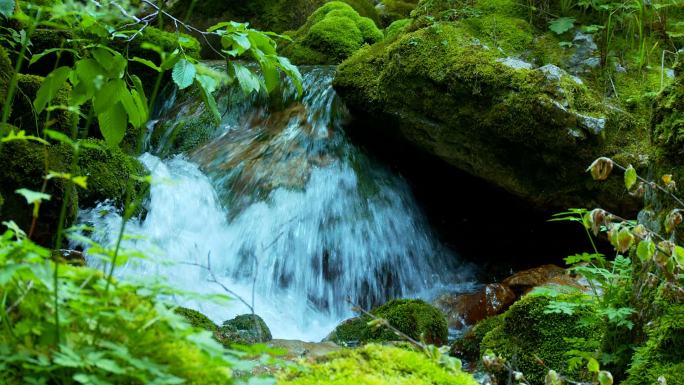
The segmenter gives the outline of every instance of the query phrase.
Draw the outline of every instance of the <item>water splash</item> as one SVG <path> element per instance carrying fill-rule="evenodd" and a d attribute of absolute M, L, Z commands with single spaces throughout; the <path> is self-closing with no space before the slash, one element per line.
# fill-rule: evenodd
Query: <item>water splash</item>
<path fill-rule="evenodd" d="M 276 338 L 319 340 L 332 330 L 336 323 L 352 314 L 347 298 L 367 308 L 395 297 L 430 296 L 430 291 L 453 282 L 467 284 L 468 272 L 459 266 L 457 258 L 435 240 L 404 181 L 368 158 L 345 137 L 341 125 L 347 114 L 331 87 L 332 68 L 316 67 L 304 72 L 306 95 L 302 101 L 293 101 L 291 89 L 286 89 L 279 106 L 254 100 L 228 109 L 221 125 L 214 128 L 214 139 L 189 154 L 173 156 L 163 160 L 146 153 L 139 159 L 151 170 L 154 180 L 167 182 L 153 184 L 145 220 L 132 221 L 127 232 L 141 237 L 127 240 L 124 246 L 138 249 L 172 262 L 168 264 L 154 260 L 131 262 L 119 271 L 120 275 L 138 277 L 166 277 L 176 288 L 203 293 L 221 292 L 221 288 L 209 282 L 207 270 L 189 264 L 211 264 L 212 271 L 223 284 L 248 301 L 254 301 L 255 312 L 263 317 Z M 80 219 L 101 230 L 94 237 L 101 243 L 112 243 L 122 220 L 111 206 L 103 204 L 94 209 L 82 211 Z M 185 306 L 197 308 L 218 323 L 248 310 L 236 301 L 230 306 L 189 299 L 178 299 Z M 168 103 L 159 120 L 170 119 L 179 109 L 178 104 Z"/>

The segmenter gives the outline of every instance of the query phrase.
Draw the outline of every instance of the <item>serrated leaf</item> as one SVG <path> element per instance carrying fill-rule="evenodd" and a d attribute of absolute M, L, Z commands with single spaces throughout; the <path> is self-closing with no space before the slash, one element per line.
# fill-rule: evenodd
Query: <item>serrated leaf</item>
<path fill-rule="evenodd" d="M 0 14 L 4 16 L 5 18 L 9 18 L 13 15 L 16 3 L 15 4 L 15 0 L 0 0 Z"/>
<path fill-rule="evenodd" d="M 624 181 L 626 189 L 629 190 L 633 187 L 637 180 L 637 175 L 636 171 L 632 165 L 630 164 L 627 168 L 624 173 Z"/>
<path fill-rule="evenodd" d="M 172 73 L 172 77 L 179 89 L 184 89 L 190 86 L 193 82 L 195 78 L 196 72 L 195 66 L 191 63 L 185 59 L 181 59 L 174 65 Z"/>
<path fill-rule="evenodd" d="M 100 90 L 95 93 L 95 97 L 93 102 L 93 106 L 96 113 L 99 114 L 111 108 L 113 104 L 119 102 L 125 90 L 125 83 L 120 79 L 113 79 L 106 83 Z"/>
<path fill-rule="evenodd" d="M 21 195 L 26 199 L 28 204 L 33 204 L 37 202 L 48 201 L 51 199 L 51 195 L 40 192 L 33 191 L 28 189 L 23 188 L 15 191 L 15 193 Z"/>
<path fill-rule="evenodd" d="M 247 68 L 242 65 L 233 62 L 234 73 L 242 89 L 245 94 L 249 94 L 260 89 L 260 82 L 258 77 L 251 71 Z"/>
<path fill-rule="evenodd" d="M 71 72 L 71 68 L 63 66 L 56 69 L 49 74 L 43 81 L 34 101 L 34 107 L 38 113 L 42 112 L 49 102 L 53 100 L 57 93 L 64 85 Z"/>
<path fill-rule="evenodd" d="M 125 135 L 127 126 L 126 112 L 121 103 L 116 103 L 109 109 L 99 114 L 98 115 L 98 121 L 101 132 L 105 140 L 110 146 L 115 147 L 122 141 Z"/>
<path fill-rule="evenodd" d="M 560 35 L 570 30 L 574 27 L 575 18 L 569 17 L 561 17 L 556 19 L 549 22 L 549 29 L 556 34 Z"/>

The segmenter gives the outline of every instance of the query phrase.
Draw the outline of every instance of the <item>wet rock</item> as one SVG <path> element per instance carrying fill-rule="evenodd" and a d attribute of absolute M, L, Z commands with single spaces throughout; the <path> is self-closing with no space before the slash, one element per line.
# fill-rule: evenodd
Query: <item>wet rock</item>
<path fill-rule="evenodd" d="M 547 283 L 554 278 L 565 274 L 565 269 L 553 264 L 549 264 L 518 272 L 505 279 L 502 283 L 514 291 L 518 295 L 523 294 L 535 287 L 541 286 Z"/>
<path fill-rule="evenodd" d="M 86 266 L 86 260 L 83 252 L 76 250 L 62 249 L 58 251 L 57 250 L 53 251 L 53 257 L 66 262 L 69 264 L 77 266 Z"/>
<path fill-rule="evenodd" d="M 287 353 L 283 356 L 279 356 L 281 359 L 294 361 L 303 358 L 317 358 L 342 349 L 342 347 L 330 341 L 325 341 L 316 343 L 312 342 L 307 342 L 296 340 L 291 340 L 273 339 L 267 345 L 272 348 L 281 348 L 287 350 Z"/>
<path fill-rule="evenodd" d="M 217 334 L 220 340 L 231 343 L 248 345 L 251 344 L 267 342 L 271 340 L 272 336 L 270 331 L 263 319 L 257 315 L 253 314 L 240 315 L 230 320 L 224 322 L 218 329 Z"/>
<path fill-rule="evenodd" d="M 455 295 L 444 295 L 435 301 L 435 305 L 446 314 L 448 323 L 450 328 L 461 329 L 467 326 L 473 325 L 484 319 L 501 313 L 507 309 L 516 300 L 516 295 L 509 287 L 504 284 L 493 283 L 485 286 L 479 291 L 474 293 Z"/>

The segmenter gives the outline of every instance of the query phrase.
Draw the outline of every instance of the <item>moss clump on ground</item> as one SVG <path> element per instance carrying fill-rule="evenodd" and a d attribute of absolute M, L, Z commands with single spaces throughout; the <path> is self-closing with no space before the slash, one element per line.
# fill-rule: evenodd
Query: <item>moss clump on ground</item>
<path fill-rule="evenodd" d="M 565 352 L 578 348 L 565 340 L 571 338 L 582 338 L 588 341 L 595 341 L 601 338 L 600 332 L 588 326 L 584 326 L 580 321 L 583 317 L 592 316 L 593 312 L 589 309 L 572 315 L 560 314 L 547 314 L 546 310 L 552 298 L 540 295 L 527 295 L 514 304 L 503 316 L 503 323 L 495 327 L 484 336 L 480 346 L 482 352 L 490 350 L 508 360 L 533 384 L 544 383 L 544 378 L 548 371 L 547 367 L 560 371 L 566 372 L 568 357 Z M 582 379 L 582 373 L 569 373 L 575 379 Z M 543 361 L 545 366 L 539 364 L 537 357 Z M 509 375 L 501 372 L 502 378 Z"/>
<path fill-rule="evenodd" d="M 31 227 L 32 219 L 32 206 L 28 205 L 24 197 L 16 193 L 16 190 L 24 188 L 35 191 L 41 191 L 48 171 L 63 172 L 68 172 L 71 158 L 71 150 L 63 145 L 45 145 L 32 142 L 15 141 L 0 144 L 0 193 L 4 198 L 4 203 L 0 212 L 0 221 L 8 221 L 12 220 L 28 233 Z M 36 242 L 42 245 L 51 246 L 59 220 L 59 216 L 65 193 L 69 188 L 71 197 L 67 205 L 66 228 L 75 220 L 78 208 L 77 193 L 73 186 L 69 187 L 66 181 L 57 178 L 47 181 L 45 192 L 51 196 L 50 200 L 42 203 L 32 238 Z"/>
<path fill-rule="evenodd" d="M 59 109 L 51 112 L 43 111 L 38 115 L 33 106 L 33 102 L 44 80 L 41 76 L 21 74 L 17 74 L 17 86 L 12 107 L 12 114 L 9 121 L 14 125 L 20 128 L 30 134 L 42 136 L 42 129 L 46 127 L 69 135 L 78 118 L 77 114 Z M 68 105 L 71 89 L 69 85 L 64 85 L 57 93 L 51 105 Z"/>
<path fill-rule="evenodd" d="M 395 299 L 371 311 L 371 313 L 377 317 L 385 319 L 394 327 L 415 340 L 423 340 L 430 344 L 441 345 L 446 344 L 448 337 L 448 328 L 445 316 L 437 309 L 421 300 L 405 299 Z M 377 329 L 367 325 L 372 318 L 368 316 L 362 316 L 344 322 L 336 328 L 329 338 L 334 341 L 341 343 L 363 343 L 402 340 L 395 333 L 387 328 Z"/>
<path fill-rule="evenodd" d="M 411 19 L 401 19 L 393 22 L 384 30 L 385 36 L 385 40 L 392 41 L 399 37 L 412 22 Z"/>
<path fill-rule="evenodd" d="M 192 326 L 209 331 L 213 333 L 218 330 L 218 326 L 205 315 L 200 312 L 196 310 L 182 307 L 179 307 L 174 310 L 176 314 L 180 315 L 188 321 Z"/>
<path fill-rule="evenodd" d="M 389 25 L 398 20 L 408 18 L 419 2 L 419 0 L 382 0 L 382 11 L 380 16 L 384 25 Z"/>
<path fill-rule="evenodd" d="M 142 177 L 147 174 L 146 168 L 136 159 L 127 155 L 118 147 L 114 148 L 110 147 L 103 140 L 85 139 L 86 143 L 95 148 L 82 148 L 78 163 L 81 175 L 87 177 L 87 189 L 79 190 L 79 202 L 82 207 L 93 207 L 96 203 L 109 199 L 113 200 L 120 207 L 124 206 L 129 183 L 132 187 L 130 198 L 132 202 L 138 199 L 145 190 L 144 183 L 135 181 L 134 177 L 138 176 Z"/>
<path fill-rule="evenodd" d="M 254 314 L 240 315 L 230 320 L 226 321 L 218 328 L 217 333 L 218 338 L 224 345 L 237 344 L 247 345 L 271 341 L 272 337 L 270 330 L 262 318 Z"/>
<path fill-rule="evenodd" d="M 503 315 L 497 315 L 486 319 L 479 322 L 453 343 L 451 347 L 450 353 L 455 356 L 470 361 L 476 361 L 481 358 L 480 345 L 485 335 L 495 328 L 503 324 Z"/>
<path fill-rule="evenodd" d="M 311 385 L 318 384 L 343 385 L 476 385 L 477 383 L 471 375 L 458 370 L 451 371 L 439 366 L 436 362 L 430 360 L 422 353 L 393 347 L 370 344 L 361 349 L 345 350 L 327 355 L 310 364 L 306 364 L 303 368 L 282 373 L 279 377 L 278 385 Z"/>
<path fill-rule="evenodd" d="M 12 64 L 5 49 L 0 45 L 0 100 L 5 101 L 7 97 L 7 94 L 10 81 L 14 71 Z M 4 102 L 3 105 L 4 108 Z"/>
<path fill-rule="evenodd" d="M 621 384 L 626 385 L 657 384 L 661 382 L 657 379 L 661 376 L 665 377 L 667 385 L 680 385 L 684 384 L 684 342 L 684 305 L 681 300 L 681 294 L 675 293 L 671 296 L 665 295 L 661 292 L 668 287 L 660 288 L 661 294 L 657 296 L 656 305 L 660 310 L 658 316 L 646 326 L 647 338 L 646 344 L 637 349 L 628 372 L 628 378 Z"/>
<path fill-rule="evenodd" d="M 290 58 L 295 64 L 335 64 L 347 58 L 365 44 L 372 44 L 382 40 L 384 36 L 372 20 L 361 16 L 350 6 L 340 1 L 334 1 L 324 5 L 313 13 L 299 30 L 293 34 L 293 42 L 284 47 L 281 53 Z"/>

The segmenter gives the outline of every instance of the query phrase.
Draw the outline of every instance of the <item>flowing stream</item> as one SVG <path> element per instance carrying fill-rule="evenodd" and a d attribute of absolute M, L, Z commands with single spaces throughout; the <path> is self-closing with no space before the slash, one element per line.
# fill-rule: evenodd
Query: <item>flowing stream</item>
<path fill-rule="evenodd" d="M 275 338 L 318 341 L 330 332 L 338 322 L 353 315 L 348 299 L 367 308 L 397 297 L 420 297 L 428 299 L 441 292 L 473 285 L 468 269 L 458 262 L 458 258 L 437 241 L 413 198 L 405 181 L 368 157 L 349 141 L 340 127 L 349 115 L 331 87 L 334 67 L 303 68 L 305 96 L 297 102 L 292 87 L 283 87 L 282 96 L 268 101 L 258 97 L 242 100 L 237 89 L 222 90 L 219 102 L 224 115 L 220 126 L 208 122 L 202 126 L 208 142 L 182 154 L 173 154 L 173 146 L 187 117 L 207 115 L 196 94 L 170 92 L 155 121 L 157 133 L 140 159 L 152 173 L 153 182 L 144 218 L 129 222 L 123 247 L 145 251 L 149 259 L 128 261 L 116 274 L 143 280 L 163 278 L 175 288 L 201 294 L 226 293 L 221 286 L 211 281 L 212 277 L 250 304 L 269 326 Z M 81 211 L 80 220 L 99 229 L 92 237 L 101 244 L 113 245 L 122 220 L 119 211 L 107 201 L 95 208 Z M 180 296 L 175 299 L 184 306 L 200 310 L 217 323 L 251 311 L 240 301 L 218 303 L 204 297 Z"/>

